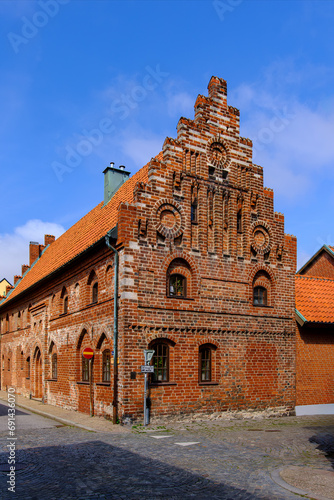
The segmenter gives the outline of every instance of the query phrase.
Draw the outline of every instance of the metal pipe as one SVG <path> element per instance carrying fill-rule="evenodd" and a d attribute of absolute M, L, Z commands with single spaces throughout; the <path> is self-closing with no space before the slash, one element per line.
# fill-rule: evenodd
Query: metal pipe
<path fill-rule="evenodd" d="M 114 278 L 114 344 L 113 348 L 114 352 L 114 371 L 113 378 L 114 376 L 113 387 L 113 424 L 117 424 L 118 418 L 118 403 L 117 399 L 118 393 L 118 278 L 119 260 L 119 256 L 118 252 L 110 243 L 110 239 L 111 231 L 109 231 L 105 237 L 105 241 L 107 246 L 113 251 L 115 255 Z"/>

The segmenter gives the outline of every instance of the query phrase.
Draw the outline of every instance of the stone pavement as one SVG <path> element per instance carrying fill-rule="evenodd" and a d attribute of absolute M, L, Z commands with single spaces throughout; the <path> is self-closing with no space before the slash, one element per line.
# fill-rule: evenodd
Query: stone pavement
<path fill-rule="evenodd" d="M 15 494 L 7 491 L 7 478 L 4 472 L 0 473 L 0 494 L 2 500 L 13 498 L 34 500 L 157 499 L 205 499 L 258 500 L 262 499 L 289 500 L 300 498 L 334 499 L 334 416 L 264 418 L 257 414 L 250 418 L 240 418 L 238 414 L 230 415 L 224 414 L 222 419 L 198 418 L 181 418 L 157 422 L 145 428 L 139 424 L 132 426 L 114 426 L 106 420 L 64 410 L 17 396 L 17 403 L 27 410 L 46 414 L 60 423 L 56 427 L 30 430 L 17 428 L 16 451 L 17 455 L 16 484 Z M 6 443 L 8 432 L 0 432 L 0 466 L 8 461 Z M 7 400 L 7 393 L 0 393 L 0 399 Z"/>

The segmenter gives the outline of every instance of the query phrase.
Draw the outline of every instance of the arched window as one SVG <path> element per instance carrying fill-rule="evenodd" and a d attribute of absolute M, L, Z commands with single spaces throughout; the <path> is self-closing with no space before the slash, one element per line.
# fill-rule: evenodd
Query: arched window
<path fill-rule="evenodd" d="M 272 306 L 272 296 L 274 291 L 273 286 L 272 278 L 265 269 L 260 269 L 256 274 L 253 280 L 252 285 L 252 301 L 254 306 Z"/>
<path fill-rule="evenodd" d="M 105 382 L 110 382 L 110 351 L 109 349 L 105 349 L 103 352 L 102 359 L 102 381 Z"/>
<path fill-rule="evenodd" d="M 187 261 L 181 258 L 175 258 L 169 265 L 167 272 L 167 296 L 172 298 L 185 298 L 191 296 L 191 290 L 192 274 L 190 266 Z"/>
<path fill-rule="evenodd" d="M 61 293 L 61 297 L 63 305 L 63 314 L 67 314 L 68 312 L 68 293 L 65 287 L 64 286 Z"/>
<path fill-rule="evenodd" d="M 53 353 L 55 354 L 52 354 L 51 362 L 52 372 L 52 379 L 57 379 L 57 353 Z"/>
<path fill-rule="evenodd" d="M 266 306 L 267 304 L 267 289 L 262 286 L 255 286 L 253 289 L 253 304 L 255 305 L 262 306 Z"/>
<path fill-rule="evenodd" d="M 155 352 L 152 359 L 152 363 L 154 367 L 154 373 L 152 373 L 152 382 L 156 383 L 167 382 L 169 381 L 169 346 L 167 342 L 161 341 L 156 341 L 152 346 L 152 348 Z"/>
<path fill-rule="evenodd" d="M 97 276 L 94 270 L 92 270 L 89 276 L 87 284 L 91 287 L 91 297 L 92 303 L 97 303 L 98 301 L 98 283 Z"/>
<path fill-rule="evenodd" d="M 92 288 L 92 303 L 97 303 L 98 301 L 98 282 L 95 282 Z"/>
<path fill-rule="evenodd" d="M 21 366 L 21 370 L 25 369 L 24 368 L 24 354 L 22 350 L 20 356 L 21 364 L 20 362 Z"/>
<path fill-rule="evenodd" d="M 172 297 L 185 297 L 187 296 L 186 283 L 186 279 L 183 275 L 179 274 L 171 274 L 169 278 L 169 296 Z"/>

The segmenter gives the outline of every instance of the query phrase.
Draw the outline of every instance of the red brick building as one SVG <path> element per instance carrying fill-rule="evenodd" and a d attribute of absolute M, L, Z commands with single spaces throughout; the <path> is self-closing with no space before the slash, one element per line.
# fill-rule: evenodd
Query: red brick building
<path fill-rule="evenodd" d="M 296 276 L 296 310 L 297 330 L 296 369 L 297 373 L 296 382 L 296 414 L 334 413 L 334 248 L 324 245 L 298 272 Z"/>
<path fill-rule="evenodd" d="M 282 407 L 292 409 L 295 405 L 295 331 L 294 300 L 296 260 L 296 237 L 284 234 L 284 215 L 273 211 L 273 190 L 263 187 L 263 168 L 252 163 L 252 141 L 239 136 L 239 110 L 227 104 L 226 82 L 213 76 L 208 84 L 209 97 L 199 95 L 196 101 L 194 120 L 181 118 L 177 126 L 177 139 L 166 138 L 161 153 L 129 179 L 126 171 L 109 167 L 105 171 L 105 196 L 102 202 L 55 241 L 48 235 L 43 245 L 30 244 L 30 265 L 22 270 L 23 277 L 15 277 L 15 287 L 0 304 L 1 329 L 2 387 L 13 385 L 24 395 L 43 398 L 49 403 L 87 412 L 92 408 L 97 415 L 112 414 L 114 405 L 120 418 L 142 416 L 144 380 L 139 368 L 144 362 L 143 349 L 154 348 L 153 364 L 156 370 L 150 378 L 149 390 L 152 414 L 253 408 Z M 90 392 L 88 363 L 82 355 L 86 346 L 94 349 L 92 386 Z M 113 377 L 113 351 L 118 348 L 118 376 L 116 382 Z M 114 316 L 115 276 L 119 279 L 116 285 L 116 324 Z M 118 333 L 117 345 L 113 345 L 116 328 Z"/>

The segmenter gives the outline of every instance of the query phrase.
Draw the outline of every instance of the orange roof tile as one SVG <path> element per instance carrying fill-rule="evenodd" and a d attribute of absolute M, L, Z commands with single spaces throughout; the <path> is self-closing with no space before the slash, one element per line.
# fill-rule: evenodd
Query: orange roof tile
<path fill-rule="evenodd" d="M 296 287 L 296 310 L 305 318 L 307 322 L 326 323 L 334 323 L 334 280 L 324 278 L 312 277 L 301 275 L 296 275 L 295 279 Z"/>
<path fill-rule="evenodd" d="M 103 202 L 100 203 L 46 248 L 40 257 L 25 274 L 8 296 L 0 304 L 5 304 L 24 291 L 64 265 L 83 252 L 106 235 L 117 223 L 117 213 L 118 207 L 121 202 L 133 202 L 133 190 L 137 182 L 147 182 L 148 178 L 148 163 L 125 182 L 114 195 L 107 205 L 103 206 Z M 161 160 L 161 152 L 157 157 Z"/>

